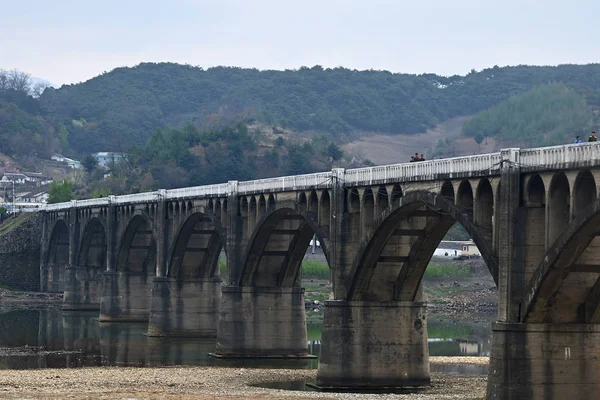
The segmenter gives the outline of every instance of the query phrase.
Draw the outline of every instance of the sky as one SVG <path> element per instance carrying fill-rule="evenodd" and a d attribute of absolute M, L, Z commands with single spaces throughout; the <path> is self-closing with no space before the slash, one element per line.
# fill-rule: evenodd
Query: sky
<path fill-rule="evenodd" d="M 172 62 L 207 67 L 221 65 L 273 69 L 291 69 L 319 64 L 325 67 L 341 66 L 356 69 L 378 69 L 408 73 L 466 74 L 472 69 L 480 70 L 486 67 L 525 64 L 535 65 L 580 64 L 600 61 L 600 1 L 596 0 L 419 0 L 69 0 L 0 0 L 0 69 L 17 69 L 59 85 L 80 82 L 121 66 L 133 66 L 142 62 Z"/>

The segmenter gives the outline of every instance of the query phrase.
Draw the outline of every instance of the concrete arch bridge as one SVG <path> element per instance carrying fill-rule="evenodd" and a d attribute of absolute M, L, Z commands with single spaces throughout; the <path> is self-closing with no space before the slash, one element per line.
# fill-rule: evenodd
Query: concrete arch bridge
<path fill-rule="evenodd" d="M 425 306 L 421 299 L 421 279 L 433 252 L 449 228 L 458 220 L 477 244 L 499 289 L 498 322 L 493 325 L 493 347 L 488 384 L 488 398 L 588 398 L 600 388 L 599 361 L 600 323 L 600 147 L 594 143 L 530 149 L 509 149 L 490 154 L 320 173 L 152 192 L 47 205 L 44 212 L 41 266 L 42 289 L 63 292 L 65 309 L 98 309 L 101 321 L 148 321 L 149 336 L 217 336 L 216 355 L 224 357 L 305 357 L 307 352 L 303 290 L 300 284 L 300 265 L 310 240 L 317 234 L 331 269 L 334 299 L 326 303 L 318 384 L 327 387 L 383 387 L 429 383 L 429 371 Z M 224 277 L 219 275 L 219 255 L 226 253 L 227 271 Z"/>

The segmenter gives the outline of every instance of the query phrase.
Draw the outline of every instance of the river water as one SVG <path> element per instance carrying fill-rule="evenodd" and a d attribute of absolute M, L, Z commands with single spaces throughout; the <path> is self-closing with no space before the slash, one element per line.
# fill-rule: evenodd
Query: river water
<path fill-rule="evenodd" d="M 63 368 L 73 368 L 95 366 L 142 366 L 153 367 L 175 365 L 220 366 L 270 368 L 317 368 L 318 360 L 222 360 L 209 357 L 208 353 L 214 351 L 215 339 L 194 339 L 154 338 L 146 336 L 147 323 L 99 323 L 97 312 L 70 312 L 58 310 L 25 310 L 0 314 L 0 369 Z M 490 317 L 473 317 L 467 321 L 431 314 L 428 321 L 429 349 L 431 356 L 489 356 L 491 341 Z M 308 325 L 307 330 L 310 352 L 316 356 L 320 354 L 321 325 Z M 432 372 L 453 372 L 463 374 L 485 374 L 487 370 L 480 367 L 459 371 L 456 366 L 432 365 Z"/>

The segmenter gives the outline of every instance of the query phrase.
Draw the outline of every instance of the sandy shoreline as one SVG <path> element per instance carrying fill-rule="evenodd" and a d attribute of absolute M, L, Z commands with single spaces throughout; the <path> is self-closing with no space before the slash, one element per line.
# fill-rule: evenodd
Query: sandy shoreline
<path fill-rule="evenodd" d="M 129 368 L 104 367 L 100 368 L 20 370 L 0 370 L 0 398 L 7 399 L 143 399 L 200 399 L 205 400 L 230 399 L 251 400 L 267 398 L 287 400 L 306 398 L 341 399 L 481 399 L 485 396 L 486 376 L 457 376 L 432 373 L 432 386 L 416 394 L 367 394 L 303 392 L 260 388 L 249 385 L 278 381 L 315 380 L 316 370 L 245 369 L 241 368 L 187 367 L 163 368 Z M 431 357 L 431 363 L 453 363 L 484 364 L 490 361 L 485 357 Z"/>

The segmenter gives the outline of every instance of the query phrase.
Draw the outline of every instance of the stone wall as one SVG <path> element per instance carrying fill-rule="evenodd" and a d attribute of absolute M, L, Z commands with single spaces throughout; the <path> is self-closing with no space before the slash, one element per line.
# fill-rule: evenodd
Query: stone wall
<path fill-rule="evenodd" d="M 15 220 L 10 219 L 3 222 L 0 226 L 0 285 L 12 288 L 30 291 L 35 291 L 39 290 L 40 275 L 40 247 L 42 231 L 42 216 L 40 212 L 33 214 L 24 214 L 20 216 Z"/>

